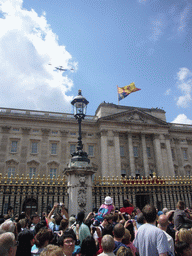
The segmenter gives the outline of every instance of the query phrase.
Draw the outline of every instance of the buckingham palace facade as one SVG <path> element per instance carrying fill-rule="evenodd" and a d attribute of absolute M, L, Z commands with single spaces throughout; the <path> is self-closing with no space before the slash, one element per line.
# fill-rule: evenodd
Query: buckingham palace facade
<path fill-rule="evenodd" d="M 99 105 L 94 116 L 86 116 L 82 123 L 82 134 L 83 150 L 87 152 L 92 165 L 97 168 L 96 176 L 106 177 L 119 176 L 124 176 L 128 177 L 143 176 L 147 177 L 155 173 L 160 176 L 190 176 L 192 173 L 192 125 L 176 124 L 166 122 L 165 110 L 154 108 L 150 109 L 115 105 L 115 104 L 104 102 Z M 76 150 L 78 133 L 78 123 L 72 114 L 66 113 L 39 111 L 18 109 L 0 108 L 0 173 L 9 177 L 18 174 L 27 174 L 31 177 L 36 175 L 54 176 L 63 175 L 63 171 L 67 166 L 71 158 L 71 154 Z"/>

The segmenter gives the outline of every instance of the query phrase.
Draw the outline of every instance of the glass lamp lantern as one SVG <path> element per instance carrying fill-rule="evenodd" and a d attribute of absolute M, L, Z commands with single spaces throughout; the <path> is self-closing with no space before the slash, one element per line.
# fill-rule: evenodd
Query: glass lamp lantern
<path fill-rule="evenodd" d="M 78 90 L 78 94 L 73 100 L 71 103 L 73 106 L 74 116 L 77 118 L 81 118 L 83 119 L 85 117 L 86 113 L 87 106 L 89 102 L 82 96 L 81 91 L 82 90 Z"/>

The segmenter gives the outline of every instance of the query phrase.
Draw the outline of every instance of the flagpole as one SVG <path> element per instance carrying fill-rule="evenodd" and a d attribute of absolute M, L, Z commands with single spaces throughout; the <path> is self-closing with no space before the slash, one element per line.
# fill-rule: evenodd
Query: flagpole
<path fill-rule="evenodd" d="M 117 86 L 117 94 L 118 100 L 118 104 L 119 106 L 119 101 L 118 88 L 118 84 Z"/>

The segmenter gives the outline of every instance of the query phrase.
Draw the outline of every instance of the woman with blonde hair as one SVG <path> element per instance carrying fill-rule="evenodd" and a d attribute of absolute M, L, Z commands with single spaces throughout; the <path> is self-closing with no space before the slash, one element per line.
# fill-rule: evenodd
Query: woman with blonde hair
<path fill-rule="evenodd" d="M 189 229 L 181 228 L 177 234 L 177 238 L 176 240 L 180 242 L 185 242 L 189 244 L 192 244 L 192 229 Z"/>
<path fill-rule="evenodd" d="M 59 248 L 61 247 L 54 245 L 50 244 L 46 246 L 44 250 L 40 253 L 40 256 L 62 256 L 64 255 L 63 252 L 62 248 Z"/>
<path fill-rule="evenodd" d="M 122 247 L 119 248 L 116 254 L 118 256 L 133 256 L 133 254 L 130 248 L 127 248 L 122 246 Z"/>

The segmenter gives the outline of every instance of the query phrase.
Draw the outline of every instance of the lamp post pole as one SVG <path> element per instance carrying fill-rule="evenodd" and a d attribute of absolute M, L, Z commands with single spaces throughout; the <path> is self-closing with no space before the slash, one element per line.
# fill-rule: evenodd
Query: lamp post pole
<path fill-rule="evenodd" d="M 78 142 L 77 151 L 73 153 L 72 154 L 71 165 L 76 166 L 84 164 L 89 164 L 90 162 L 90 161 L 86 152 L 83 151 L 82 137 L 81 128 L 81 123 L 84 118 L 85 118 L 86 114 L 86 108 L 89 102 L 82 96 L 81 91 L 80 89 L 78 92 L 78 96 L 75 97 L 71 103 L 73 105 L 74 109 L 74 117 L 77 119 L 79 127 L 79 131 Z"/>

